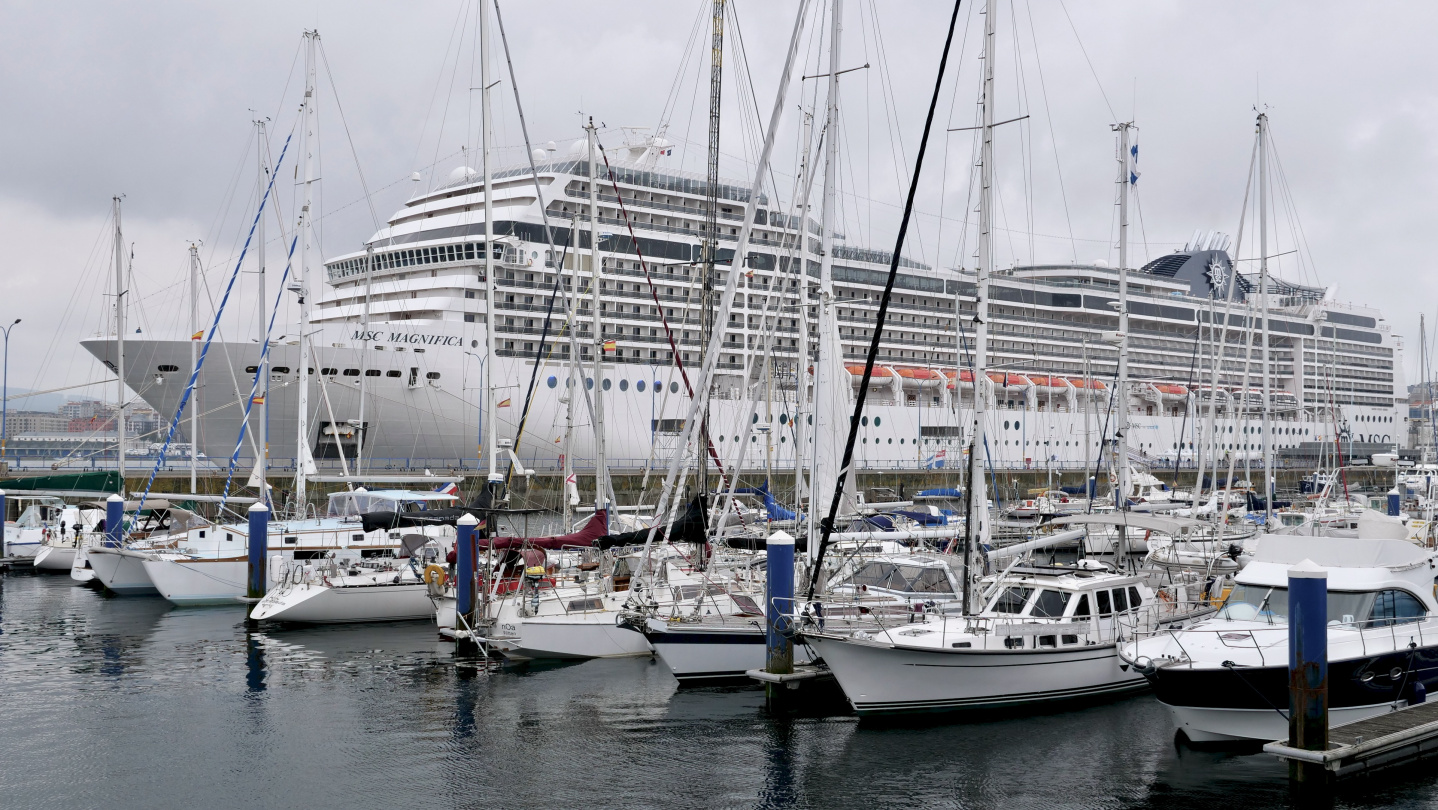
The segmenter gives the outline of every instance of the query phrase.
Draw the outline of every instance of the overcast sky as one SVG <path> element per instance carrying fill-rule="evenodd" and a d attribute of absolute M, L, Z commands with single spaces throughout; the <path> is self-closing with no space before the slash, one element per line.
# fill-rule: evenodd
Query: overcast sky
<path fill-rule="evenodd" d="M 105 373 L 76 343 L 105 327 L 112 286 L 110 198 L 124 193 L 125 240 L 134 250 L 131 318 L 147 335 L 188 335 L 186 278 L 188 240 L 200 239 L 210 294 L 217 296 L 232 268 L 255 202 L 254 117 L 269 117 L 274 155 L 292 128 L 303 85 L 302 29 L 320 30 L 320 207 L 324 257 L 352 251 L 411 194 L 475 158 L 479 99 L 472 2 L 11 3 L 0 18 L 0 100 L 5 112 L 0 190 L 0 322 L 22 317 L 10 351 L 12 386 L 43 389 L 104 379 Z M 1253 144 L 1255 105 L 1270 113 L 1277 160 L 1270 250 L 1278 273 L 1296 282 L 1337 286 L 1339 298 L 1376 306 L 1406 342 L 1410 381 L 1417 370 L 1419 315 L 1437 312 L 1427 238 L 1438 213 L 1438 106 L 1429 55 L 1438 23 L 1438 5 L 1419 4 L 1031 2 L 998 4 L 997 117 L 1031 116 L 999 131 L 999 263 L 1115 259 L 1113 120 L 1136 122 L 1142 175 L 1132 237 L 1134 265 L 1175 249 L 1199 229 L 1236 233 Z M 694 35 L 710 0 L 501 4 L 530 133 L 537 146 L 554 140 L 562 156 L 582 134 L 583 115 L 594 115 L 610 148 L 627 137 L 618 127 L 661 127 L 677 148 L 669 166 L 703 172 L 709 46 Z M 949 10 L 943 2 L 847 1 L 840 63 L 871 66 L 842 78 L 842 227 L 851 243 L 890 248 L 936 70 Z M 795 5 L 735 0 L 737 15 L 725 77 L 724 174 L 747 183 L 756 146 L 756 105 L 768 120 Z M 972 265 L 973 241 L 962 226 L 969 200 L 973 134 L 935 132 L 907 253 L 937 266 Z M 938 130 L 972 125 L 978 89 L 981 16 L 966 2 L 938 113 Z M 812 102 L 817 81 L 791 93 L 773 164 L 781 201 L 789 199 L 799 140 L 798 104 Z M 500 163 L 523 159 L 509 76 L 497 71 L 494 98 Z M 227 336 L 253 337 L 252 278 L 241 274 Z M 819 19 L 811 15 L 801 47 L 806 75 L 824 71 Z M 295 150 L 279 173 L 279 215 L 293 221 Z M 271 265 L 283 260 L 277 229 L 271 221 Z M 1243 256 L 1257 250 L 1251 214 Z"/>

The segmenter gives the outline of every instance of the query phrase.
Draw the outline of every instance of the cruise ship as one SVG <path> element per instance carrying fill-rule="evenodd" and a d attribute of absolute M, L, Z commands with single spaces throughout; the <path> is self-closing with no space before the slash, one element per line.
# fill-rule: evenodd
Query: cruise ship
<path fill-rule="evenodd" d="M 605 464 L 616 472 L 662 467 L 672 453 L 689 404 L 668 335 L 693 379 L 700 361 L 702 262 L 709 193 L 704 177 L 665 167 L 666 143 L 652 136 L 610 151 L 599 167 L 598 279 L 601 334 L 593 332 L 588 153 L 583 140 L 539 163 L 495 171 L 488 190 L 479 172 L 459 166 L 438 186 L 414 195 L 363 246 L 328 260 L 313 314 L 309 436 L 297 436 L 298 345 L 273 343 L 268 397 L 271 464 L 292 465 L 302 440 L 319 460 L 363 455 L 365 469 L 482 468 L 484 419 L 495 418 L 501 444 L 529 470 L 557 470 L 564 452 L 573 327 L 584 386 L 604 400 Z M 1268 319 L 1274 448 L 1280 451 L 1337 437 L 1392 446 L 1404 432 L 1401 342 L 1377 310 L 1337 301 L 1333 291 L 1271 279 L 1268 312 L 1258 314 L 1257 276 L 1240 272 L 1221 350 L 1228 281 L 1235 266 L 1221 234 L 1199 233 L 1182 249 L 1130 270 L 1130 381 L 1126 391 L 1115 390 L 1118 270 L 1103 263 L 1017 266 L 997 271 L 991 281 L 989 382 L 980 381 L 979 395 L 991 397 L 986 455 L 992 469 L 1092 467 L 1112 438 L 1116 397 L 1130 398 L 1130 452 L 1161 467 L 1190 461 L 1201 443 L 1225 455 L 1256 456 L 1262 412 L 1261 317 Z M 808 396 L 815 346 L 820 231 L 814 219 L 733 182 L 717 189 L 718 285 L 725 280 L 747 205 L 756 205 L 754 228 L 733 309 L 715 328 L 725 330 L 719 382 L 710 405 L 710 434 L 721 457 L 748 468 L 793 466 L 796 400 Z M 976 274 L 902 259 L 856 450 L 858 466 L 871 471 L 959 467 L 975 391 L 970 367 Z M 232 339 L 212 347 L 200 381 L 198 446 L 212 460 L 232 456 L 260 349 L 256 342 Z M 857 386 L 891 255 L 838 238 L 832 257 L 843 354 Z M 189 339 L 125 341 L 127 383 L 162 415 L 174 415 L 191 371 Z M 594 468 L 596 430 L 581 395 L 574 398 L 571 462 L 578 471 Z M 84 346 L 113 369 L 114 339 L 101 337 Z M 496 300 L 486 301 L 485 249 L 493 250 Z M 492 195 L 494 245 L 485 246 L 484 195 Z M 483 412 L 487 385 L 498 388 L 493 415 Z M 1217 412 L 1215 435 L 1204 433 L 1211 404 Z M 488 328 L 495 329 L 495 355 L 484 356 Z M 764 376 L 764 345 L 773 335 L 772 362 Z M 545 237 L 543 211 L 552 227 L 556 256 Z M 593 379 L 593 354 L 602 355 L 598 386 Z M 572 294 L 575 322 L 567 322 L 565 297 Z M 1214 355 L 1222 357 L 1217 386 L 1212 386 Z M 238 454 L 252 460 L 255 446 L 246 441 Z"/>

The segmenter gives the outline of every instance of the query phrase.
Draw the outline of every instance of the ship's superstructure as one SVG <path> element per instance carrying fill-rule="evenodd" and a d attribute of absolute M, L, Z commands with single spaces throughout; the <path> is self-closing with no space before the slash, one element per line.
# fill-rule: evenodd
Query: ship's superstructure
<path fill-rule="evenodd" d="M 602 334 L 593 334 L 589 262 L 587 217 L 589 169 L 581 141 L 570 156 L 538 164 L 538 184 L 527 166 L 493 172 L 495 302 L 484 300 L 484 184 L 477 172 L 459 167 L 445 183 L 411 198 L 364 247 L 326 262 L 327 289 L 315 304 L 310 416 L 316 457 L 353 459 L 362 448 L 368 466 L 475 466 L 482 429 L 483 386 L 495 384 L 500 445 L 513 444 L 523 467 L 557 468 L 570 362 L 568 305 L 581 359 L 601 353 L 605 371 L 596 391 L 589 362 L 577 378 L 606 400 L 607 467 L 637 470 L 668 456 L 685 410 L 685 384 L 672 355 L 694 370 L 700 358 L 701 243 L 706 235 L 707 183 L 700 177 L 660 166 L 665 142 L 652 138 L 608 153 L 615 184 L 600 164 L 599 283 Z M 1257 452 L 1262 398 L 1256 280 L 1241 273 L 1227 301 L 1232 262 L 1222 235 L 1198 233 L 1185 248 L 1129 272 L 1131 449 L 1161 467 L 1192 460 L 1200 445 L 1243 456 Z M 990 290 L 988 381 L 978 387 L 990 400 L 987 457 L 994 468 L 1096 466 L 1112 430 L 1118 270 L 1096 263 L 1022 266 L 996 272 Z M 761 196 L 735 309 L 715 324 L 726 331 L 710 431 L 723 458 L 733 460 L 745 435 L 745 466 L 792 464 L 795 398 L 806 395 L 816 346 L 800 347 L 801 336 L 816 333 L 818 225 L 784 205 Z M 938 269 L 903 258 L 856 455 L 866 469 L 957 466 L 975 387 L 970 373 L 976 279 L 971 271 Z M 1270 281 L 1273 445 L 1279 451 L 1348 434 L 1357 440 L 1392 445 L 1403 434 L 1401 344 L 1376 310 L 1338 302 L 1333 291 Z M 833 258 L 841 342 L 856 385 L 891 256 L 838 241 Z M 223 459 L 234 451 L 246 372 L 253 374 L 258 346 L 235 341 L 212 353 L 202 379 L 202 452 Z M 173 414 L 189 370 L 188 340 L 125 342 L 129 385 L 163 414 Z M 296 346 L 272 347 L 270 456 L 282 463 L 296 454 L 292 441 L 299 361 Z M 749 200 L 747 189 L 726 183 L 717 194 L 719 257 L 727 265 Z M 587 415 L 569 452 L 578 470 L 594 455 Z M 766 343 L 772 334 L 772 379 L 760 379 Z M 86 345 L 107 362 L 113 342 L 98 339 Z M 483 357 L 484 333 L 493 323 L 496 356 Z M 1217 390 L 1211 385 L 1214 357 L 1221 357 Z M 523 436 L 516 435 L 526 400 L 530 403 Z M 552 226 L 547 239 L 540 205 Z"/>

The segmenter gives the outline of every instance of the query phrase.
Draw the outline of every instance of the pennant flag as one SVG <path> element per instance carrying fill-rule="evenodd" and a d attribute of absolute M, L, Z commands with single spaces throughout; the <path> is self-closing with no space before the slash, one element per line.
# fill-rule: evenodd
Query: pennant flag
<path fill-rule="evenodd" d="M 561 443 L 562 441 L 562 437 L 555 437 L 557 438 L 553 441 L 556 443 Z"/>
<path fill-rule="evenodd" d="M 265 404 L 265 399 L 264 395 L 257 395 L 252 398 L 252 404 L 259 405 Z"/>
<path fill-rule="evenodd" d="M 193 340 L 202 340 L 204 336 L 203 329 L 193 334 L 191 338 Z"/>
<path fill-rule="evenodd" d="M 434 489 L 436 493 L 447 495 L 453 495 L 457 496 L 459 493 L 459 489 L 456 483 L 450 482 Z"/>
<path fill-rule="evenodd" d="M 504 408 L 511 407 L 511 399 L 507 398 L 498 403 L 497 407 Z"/>
<path fill-rule="evenodd" d="M 603 351 L 608 352 L 616 351 L 617 343 L 615 340 L 606 340 L 602 345 Z"/>
<path fill-rule="evenodd" d="M 1138 147 L 1135 143 L 1130 149 L 1131 159 L 1129 169 L 1129 181 L 1131 185 L 1136 185 L 1140 175 L 1136 168 L 1138 156 Z"/>

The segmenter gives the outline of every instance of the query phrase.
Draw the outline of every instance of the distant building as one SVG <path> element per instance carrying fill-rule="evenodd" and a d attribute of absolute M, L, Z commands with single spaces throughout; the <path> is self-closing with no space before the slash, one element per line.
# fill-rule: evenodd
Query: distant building
<path fill-rule="evenodd" d="M 12 410 L 7 413 L 5 419 L 5 432 L 9 436 L 27 433 L 54 433 L 67 431 L 69 419 L 59 413 L 35 411 L 18 411 Z"/>

